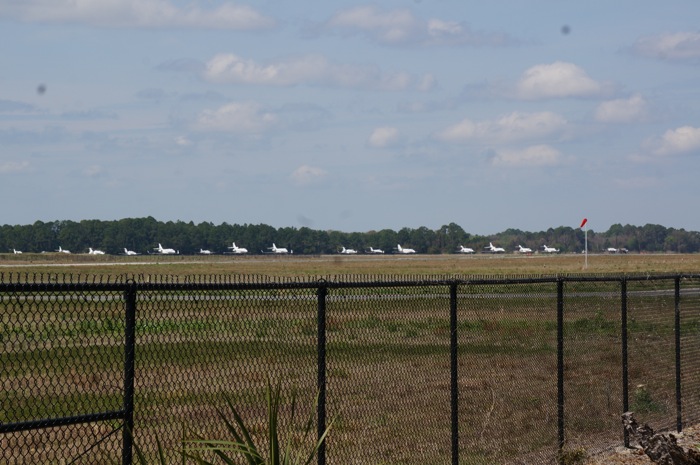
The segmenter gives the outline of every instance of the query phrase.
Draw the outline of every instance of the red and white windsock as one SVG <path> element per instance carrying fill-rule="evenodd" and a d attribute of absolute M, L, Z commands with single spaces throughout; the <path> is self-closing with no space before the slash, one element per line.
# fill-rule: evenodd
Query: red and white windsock
<path fill-rule="evenodd" d="M 583 219 L 579 227 L 579 228 L 583 228 L 584 226 L 587 222 L 588 221 L 587 218 L 583 218 Z"/>

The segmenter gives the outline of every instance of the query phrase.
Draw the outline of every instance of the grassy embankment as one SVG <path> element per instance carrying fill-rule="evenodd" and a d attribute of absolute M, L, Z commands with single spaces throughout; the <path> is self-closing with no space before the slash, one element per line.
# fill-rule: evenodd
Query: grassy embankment
<path fill-rule="evenodd" d="M 217 422 L 212 407 L 221 391 L 228 391 L 249 416 L 263 413 L 256 405 L 269 375 L 310 394 L 315 388 L 315 293 L 311 290 L 278 292 L 216 292 L 194 300 L 173 291 L 140 296 L 137 335 L 137 438 L 151 451 L 154 433 L 175 447 L 184 422 L 194 429 L 215 435 Z M 449 463 L 449 318 L 445 289 L 420 287 L 381 293 L 364 290 L 336 290 L 328 304 L 328 364 L 329 414 L 340 416 L 329 438 L 329 463 Z M 470 287 L 459 299 L 460 444 L 464 463 L 506 463 L 510 457 L 554 453 L 556 446 L 556 304 L 552 284 Z M 2 303 L 5 362 L 0 378 L 11 410 L 0 421 L 8 422 L 120 407 L 124 325 L 120 296 L 95 295 L 47 296 L 33 303 L 14 298 Z M 290 277 L 349 275 L 392 276 L 449 275 L 546 275 L 572 273 L 653 273 L 694 272 L 700 269 L 700 255 L 651 255 L 589 256 L 589 270 L 583 270 L 583 255 L 494 256 L 222 257 L 33 257 L 28 254 L 20 258 L 3 256 L 1 273 L 67 273 L 87 276 L 146 275 L 219 275 L 233 273 Z M 575 295 L 566 304 L 567 424 L 572 445 L 619 439 L 620 388 L 619 298 L 616 285 L 579 283 L 567 290 Z M 673 296 L 640 294 L 630 300 L 633 338 L 630 385 L 645 384 L 653 402 L 651 415 L 673 417 L 673 368 L 659 374 L 658 366 L 673 366 Z M 18 434 L 2 445 L 4 450 L 24 451 L 29 440 L 46 460 L 59 458 L 54 442 Z M 650 290 L 654 284 L 630 284 L 630 290 Z M 72 435 L 81 436 L 79 430 L 60 443 L 75 448 Z M 696 339 L 698 323 L 687 322 L 696 331 L 683 336 Z M 108 433 L 110 425 L 98 424 L 95 428 Z M 694 387 L 699 374 L 687 380 Z M 9 464 L 19 457 L 3 456 Z"/>

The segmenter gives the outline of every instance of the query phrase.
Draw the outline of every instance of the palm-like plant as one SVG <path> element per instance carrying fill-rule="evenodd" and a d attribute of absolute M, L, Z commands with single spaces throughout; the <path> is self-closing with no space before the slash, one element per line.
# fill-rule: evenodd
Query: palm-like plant
<path fill-rule="evenodd" d="M 268 429 L 267 447 L 263 448 L 256 445 L 249 430 L 230 398 L 225 395 L 224 399 L 233 418 L 233 423 L 221 410 L 216 410 L 233 440 L 216 440 L 201 438 L 185 441 L 189 444 L 182 453 L 202 465 L 214 465 L 214 463 L 206 460 L 201 456 L 201 452 L 209 452 L 215 454 L 224 464 L 231 465 L 237 463 L 230 454 L 235 454 L 238 458 L 243 457 L 248 465 L 309 465 L 317 454 L 319 449 L 324 442 L 332 425 L 332 420 L 317 441 L 313 442 L 311 448 L 306 450 L 293 446 L 291 429 L 294 425 L 294 418 L 296 411 L 296 394 L 292 395 L 290 427 L 284 446 L 280 448 L 280 425 L 278 419 L 280 404 L 280 383 L 273 389 L 268 379 L 266 394 Z M 315 408 L 313 408 L 304 426 L 301 444 L 307 444 L 313 429 Z"/>

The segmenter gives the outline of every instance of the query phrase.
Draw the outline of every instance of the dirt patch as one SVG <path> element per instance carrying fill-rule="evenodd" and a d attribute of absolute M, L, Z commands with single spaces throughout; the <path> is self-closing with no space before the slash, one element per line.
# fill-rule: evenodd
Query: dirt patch
<path fill-rule="evenodd" d="M 639 446 L 633 445 L 633 447 L 628 449 L 623 447 L 619 447 L 609 453 L 601 454 L 586 461 L 585 465 L 653 465 L 654 463 L 642 450 Z M 700 425 L 695 425 L 684 429 L 683 433 L 671 433 L 676 436 L 678 445 L 686 449 L 700 449 Z"/>

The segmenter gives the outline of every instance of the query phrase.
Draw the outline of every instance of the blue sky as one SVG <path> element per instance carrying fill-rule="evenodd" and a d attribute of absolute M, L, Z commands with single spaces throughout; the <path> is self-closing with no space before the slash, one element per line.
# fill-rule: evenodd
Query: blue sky
<path fill-rule="evenodd" d="M 201 0 L 0 0 L 0 192 L 4 196 L 1 224 L 29 224 L 37 221 L 103 219 L 152 216 L 161 221 L 264 224 L 352 232 L 425 226 L 433 230 L 454 221 L 473 234 L 493 234 L 511 227 L 533 232 L 559 226 L 577 227 L 585 215 L 590 229 L 604 232 L 611 224 L 657 224 L 700 231 L 700 218 L 693 209 L 700 199 L 700 42 L 700 2 L 633 0 L 571 2 L 550 0 L 472 2 L 463 0 L 242 2 Z"/>

